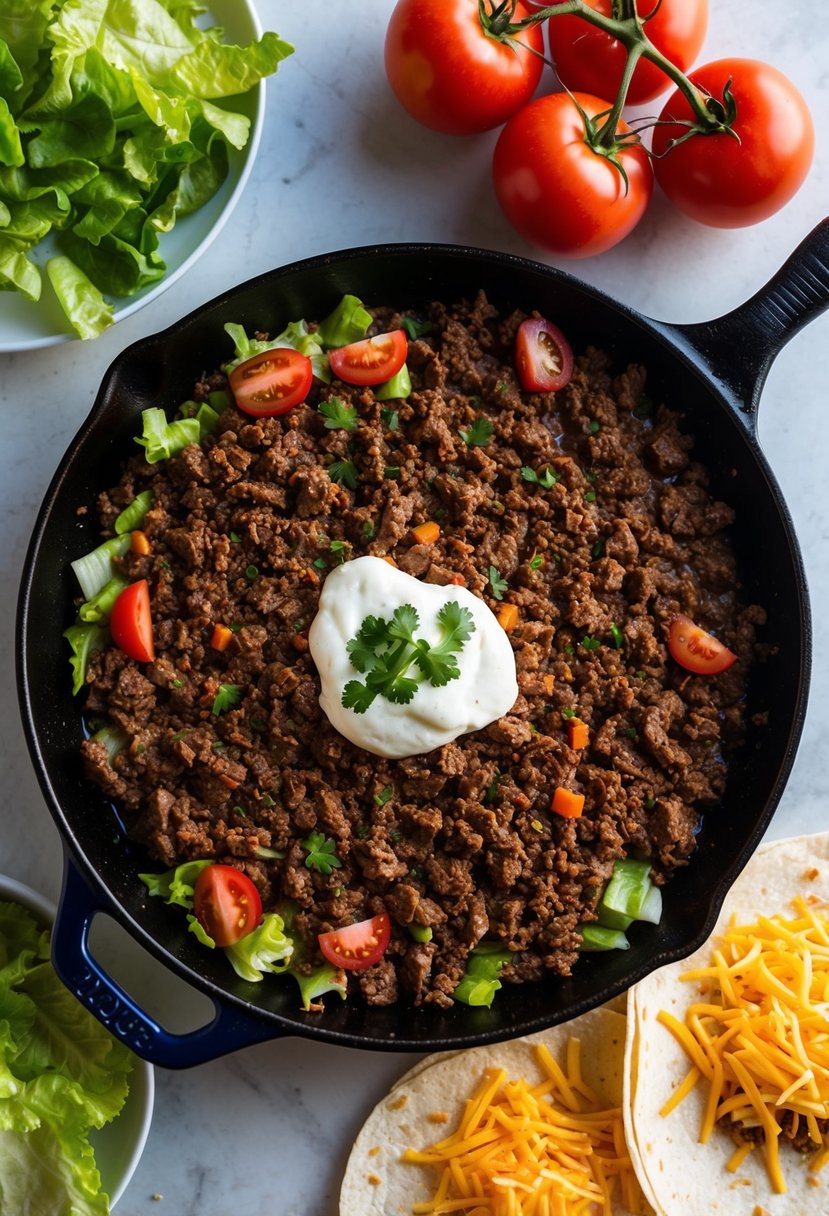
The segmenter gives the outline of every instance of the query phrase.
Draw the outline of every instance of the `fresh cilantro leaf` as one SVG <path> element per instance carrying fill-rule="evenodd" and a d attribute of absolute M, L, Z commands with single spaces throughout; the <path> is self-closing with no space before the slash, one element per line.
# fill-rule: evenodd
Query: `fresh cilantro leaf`
<path fill-rule="evenodd" d="M 400 474 L 400 466 L 385 466 L 384 471 L 384 477 L 387 479 L 397 479 Z"/>
<path fill-rule="evenodd" d="M 536 551 L 533 554 L 529 562 L 530 569 L 537 570 L 541 568 L 544 564 L 544 557 Z"/>
<path fill-rule="evenodd" d="M 374 522 L 370 519 L 363 520 L 362 529 L 363 534 L 366 539 L 370 539 L 374 536 L 375 528 Z"/>
<path fill-rule="evenodd" d="M 438 614 L 438 621 L 444 633 L 440 643 L 431 647 L 423 640 L 419 641 L 415 661 L 418 667 L 434 686 L 441 687 L 460 675 L 456 654 L 474 631 L 475 627 L 471 612 L 467 607 L 461 607 L 455 600 L 445 604 Z"/>
<path fill-rule="evenodd" d="M 323 570 L 327 569 L 327 563 L 325 559 L 321 557 L 314 559 L 312 564 L 316 569 Z"/>
<path fill-rule="evenodd" d="M 597 650 L 601 645 L 600 639 L 587 635 L 581 640 L 582 647 L 588 652 Z"/>
<path fill-rule="evenodd" d="M 389 636 L 395 640 L 413 643 L 413 633 L 419 626 L 419 616 L 413 605 L 405 604 L 395 609 L 388 630 Z"/>
<path fill-rule="evenodd" d="M 335 540 L 330 542 L 329 549 L 332 553 L 338 555 L 340 564 L 344 563 L 351 549 L 351 545 L 349 541 Z"/>
<path fill-rule="evenodd" d="M 360 672 L 370 671 L 377 665 L 378 659 L 377 650 L 385 644 L 390 626 L 390 622 L 384 618 L 368 616 L 363 621 L 357 635 L 347 643 L 346 648 L 353 666 Z"/>
<path fill-rule="evenodd" d="M 489 805 L 493 803 L 498 796 L 500 783 L 504 775 L 496 767 L 493 779 L 488 785 L 484 795 L 484 804 Z"/>
<path fill-rule="evenodd" d="M 382 408 L 380 412 L 383 421 L 389 430 L 394 431 L 399 428 L 399 412 L 390 408 Z"/>
<path fill-rule="evenodd" d="M 300 842 L 308 854 L 305 861 L 306 868 L 315 869 L 323 875 L 328 875 L 336 868 L 341 868 L 342 863 L 336 853 L 336 842 L 330 838 L 326 838 L 321 832 L 311 832 L 308 837 Z"/>
<path fill-rule="evenodd" d="M 386 786 L 380 793 L 373 796 L 373 800 L 378 807 L 382 807 L 393 797 L 394 791 L 392 786 Z"/>
<path fill-rule="evenodd" d="M 355 407 L 345 404 L 340 398 L 334 397 L 320 404 L 318 410 L 326 419 L 324 426 L 328 429 L 342 429 L 350 431 L 356 430 L 358 426 L 358 421 Z"/>
<path fill-rule="evenodd" d="M 459 429 L 459 433 L 469 447 L 487 446 L 493 437 L 494 431 L 493 424 L 487 419 L 482 416 L 473 421 L 468 430 Z"/>
<path fill-rule="evenodd" d="M 494 598 L 499 601 L 503 599 L 503 595 L 508 587 L 508 583 L 501 575 L 496 567 L 490 565 L 488 572 L 488 580 L 490 584 Z"/>
<path fill-rule="evenodd" d="M 385 697 L 392 702 L 398 704 L 407 704 L 411 702 L 418 688 L 418 681 L 414 678 L 406 676 L 398 676 L 384 692 Z"/>
<path fill-rule="evenodd" d="M 523 466 L 520 471 L 522 479 L 532 484 L 537 484 L 545 488 L 550 488 L 558 482 L 559 477 L 548 465 L 540 474 L 528 466 Z"/>
<path fill-rule="evenodd" d="M 610 626 L 610 633 L 615 647 L 619 649 L 623 646 L 624 640 L 624 633 L 617 623 L 612 623 Z"/>
<path fill-rule="evenodd" d="M 341 700 L 343 707 L 352 709 L 357 713 L 365 713 L 378 694 L 376 690 L 369 688 L 367 684 L 357 680 L 353 680 L 346 683 Z"/>
<path fill-rule="evenodd" d="M 214 699 L 212 707 L 212 714 L 217 716 L 226 710 L 237 705 L 241 699 L 242 689 L 241 685 L 235 684 L 227 684 L 221 683 Z"/>
<path fill-rule="evenodd" d="M 356 467 L 352 461 L 347 460 L 333 462 L 328 468 L 328 473 L 331 480 L 339 484 L 343 484 L 352 489 L 356 489 L 358 476 Z"/>
<path fill-rule="evenodd" d="M 428 321 L 419 321 L 410 316 L 401 317 L 400 326 L 406 333 L 409 340 L 412 341 L 432 331 L 432 323 Z"/>

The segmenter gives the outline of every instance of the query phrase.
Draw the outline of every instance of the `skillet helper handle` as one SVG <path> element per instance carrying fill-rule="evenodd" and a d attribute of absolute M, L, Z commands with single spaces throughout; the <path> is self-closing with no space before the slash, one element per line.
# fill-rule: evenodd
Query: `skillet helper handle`
<path fill-rule="evenodd" d="M 825 218 L 802 241 L 768 283 L 744 303 L 725 315 L 707 322 L 675 326 L 716 372 L 716 377 L 735 398 L 740 410 L 753 419 L 768 372 L 775 357 L 794 334 L 829 307 L 829 218 Z"/>
<path fill-rule="evenodd" d="M 89 934 L 95 915 L 106 910 L 103 902 L 89 887 L 67 853 L 65 860 L 63 888 L 52 935 L 52 959 L 55 970 L 62 981 L 83 1005 L 117 1038 L 139 1056 L 153 1064 L 172 1069 L 187 1068 L 255 1043 L 281 1036 L 273 1026 L 215 1002 L 216 1017 L 197 1031 L 176 1035 L 164 1030 L 104 971 L 89 951 Z"/>

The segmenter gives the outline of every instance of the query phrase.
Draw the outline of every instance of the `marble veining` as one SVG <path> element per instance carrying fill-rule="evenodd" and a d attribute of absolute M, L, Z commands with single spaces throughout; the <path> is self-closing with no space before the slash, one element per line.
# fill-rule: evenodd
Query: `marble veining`
<path fill-rule="evenodd" d="M 505 226 L 489 186 L 489 163 L 495 133 L 461 141 L 424 131 L 402 113 L 387 88 L 382 70 L 382 39 L 393 0 L 356 4 L 347 0 L 259 0 L 262 23 L 295 43 L 297 50 L 269 86 L 266 127 L 257 165 L 236 212 L 209 252 L 158 300 L 95 341 L 0 358 L 0 491 L 4 536 L 0 552 L 2 719 L 0 762 L 5 792 L 0 830 L 0 870 L 56 898 L 61 880 L 61 847 L 28 761 L 14 694 L 13 624 L 20 567 L 43 493 L 66 446 L 87 413 L 106 367 L 128 343 L 166 326 L 237 281 L 299 258 L 367 242 L 425 240 L 465 243 L 533 256 L 535 252 Z M 145 1155 L 116 1212 L 126 1216 L 336 1216 L 340 1176 L 352 1141 L 368 1110 L 413 1059 L 397 1053 L 367 1053 L 286 1037 L 185 1072 L 158 1072 L 156 1113 Z M 829 76 L 829 36 L 806 4 L 785 5 L 785 19 L 774 0 L 715 0 L 701 62 L 732 54 L 770 59 L 800 83 L 820 126 L 815 164 L 806 186 L 784 212 L 756 228 L 729 233 L 696 227 L 657 196 L 642 224 L 624 244 L 593 260 L 563 267 L 656 318 L 694 322 L 725 313 L 756 291 L 825 212 L 829 198 Z M 829 630 L 829 496 L 825 473 L 829 455 L 829 317 L 801 332 L 779 356 L 768 378 L 759 416 L 759 437 L 791 510 L 804 554 L 816 623 L 812 694 L 803 740 L 786 793 L 768 835 L 774 838 L 818 829 L 829 824 Z M 190 1000 L 162 969 L 119 947 L 117 953 L 140 995 L 141 987 L 180 1016 Z"/>

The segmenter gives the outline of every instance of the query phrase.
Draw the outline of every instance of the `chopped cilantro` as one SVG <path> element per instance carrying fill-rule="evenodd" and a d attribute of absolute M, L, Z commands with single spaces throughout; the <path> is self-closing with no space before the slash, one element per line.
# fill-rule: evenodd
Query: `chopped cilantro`
<path fill-rule="evenodd" d="M 494 598 L 499 601 L 503 599 L 503 594 L 508 588 L 508 583 L 501 575 L 496 567 L 490 565 L 488 571 L 488 580 L 491 587 Z"/>
<path fill-rule="evenodd" d="M 171 688 L 179 689 L 183 687 L 186 682 L 180 679 L 176 679 L 171 682 Z"/>
<path fill-rule="evenodd" d="M 601 645 L 600 639 L 587 635 L 581 640 L 582 647 L 588 652 L 597 650 Z"/>
<path fill-rule="evenodd" d="M 632 726 L 624 729 L 623 734 L 627 737 L 633 740 L 637 740 L 639 736 L 637 730 Z"/>
<path fill-rule="evenodd" d="M 399 427 L 399 415 L 398 411 L 384 406 L 380 411 L 382 419 L 388 429 L 395 432 Z"/>
<path fill-rule="evenodd" d="M 312 564 L 316 569 L 323 570 L 327 569 L 327 563 L 325 559 L 320 557 L 316 559 L 315 558 Z"/>
<path fill-rule="evenodd" d="M 332 462 L 329 466 L 327 471 L 332 481 L 339 484 L 343 484 L 352 489 L 356 489 L 358 476 L 356 467 L 352 461 L 348 460 Z"/>
<path fill-rule="evenodd" d="M 242 689 L 241 685 L 235 684 L 227 684 L 221 683 L 212 705 L 212 714 L 217 716 L 226 710 L 237 705 L 241 699 Z"/>
<path fill-rule="evenodd" d="M 378 807 L 382 807 L 393 797 L 394 791 L 392 786 L 386 786 L 380 793 L 373 796 L 373 800 Z"/>
<path fill-rule="evenodd" d="M 493 779 L 488 785 L 484 794 L 484 804 L 489 805 L 494 802 L 498 795 L 500 783 L 502 779 L 502 773 L 496 767 Z"/>
<path fill-rule="evenodd" d="M 375 528 L 374 522 L 367 518 L 362 525 L 362 531 L 365 538 L 370 539 L 374 536 Z"/>
<path fill-rule="evenodd" d="M 409 340 L 412 341 L 431 332 L 432 328 L 432 323 L 428 321 L 419 321 L 411 316 L 405 316 L 401 318 L 400 327 L 404 329 Z"/>
<path fill-rule="evenodd" d="M 397 704 L 408 704 L 414 696 L 421 679 L 408 673 L 414 664 L 420 676 L 438 688 L 461 675 L 456 656 L 475 629 L 471 611 L 452 600 L 439 609 L 437 619 L 442 631 L 441 642 L 431 646 L 424 638 L 415 638 L 414 634 L 420 623 L 417 611 L 409 604 L 398 606 L 390 619 L 370 615 L 364 619 L 356 636 L 347 643 L 347 651 L 354 669 L 365 675 L 365 680 L 352 680 L 345 684 L 341 704 L 357 713 L 364 713 L 379 694 Z"/>
<path fill-rule="evenodd" d="M 369 835 L 371 830 L 369 825 L 364 824 L 359 826 L 356 831 L 356 835 L 361 839 L 366 839 Z"/>
<path fill-rule="evenodd" d="M 574 717 L 576 712 L 574 708 L 568 707 L 562 708 L 562 715 L 565 719 L 569 719 Z"/>
<path fill-rule="evenodd" d="M 342 429 L 350 431 L 356 430 L 358 426 L 358 421 L 355 407 L 346 404 L 339 398 L 333 397 L 319 405 L 318 411 L 326 420 L 324 425 L 328 429 Z"/>
<path fill-rule="evenodd" d="M 351 544 L 347 541 L 339 540 L 330 541 L 329 549 L 332 553 L 339 556 L 339 563 L 343 565 L 351 548 Z"/>
<path fill-rule="evenodd" d="M 238 533 L 231 531 L 229 535 L 232 543 L 239 543 L 241 539 Z"/>
<path fill-rule="evenodd" d="M 610 632 L 614 645 L 618 650 L 622 647 L 624 640 L 624 635 L 622 630 L 616 623 L 612 623 L 610 627 Z"/>
<path fill-rule="evenodd" d="M 244 808 L 239 805 L 235 805 L 232 809 L 233 813 L 241 817 L 247 817 L 247 812 Z"/>
<path fill-rule="evenodd" d="M 534 552 L 529 562 L 530 569 L 537 570 L 543 566 L 545 560 L 543 556 L 537 552 Z"/>
<path fill-rule="evenodd" d="M 599 538 L 594 544 L 591 551 L 593 557 L 598 558 L 603 555 L 605 547 L 605 538 Z"/>
<path fill-rule="evenodd" d="M 652 809 L 656 804 L 656 800 L 653 798 L 648 798 L 645 803 L 646 809 Z"/>
<path fill-rule="evenodd" d="M 265 806 L 269 808 L 275 805 L 274 799 L 267 793 L 262 796 L 262 801 Z"/>
<path fill-rule="evenodd" d="M 387 479 L 397 479 L 400 474 L 400 466 L 385 466 L 384 471 L 384 477 Z"/>
<path fill-rule="evenodd" d="M 554 472 L 550 466 L 546 466 L 540 473 L 527 466 L 522 466 L 520 471 L 522 479 L 527 482 L 533 484 L 537 484 L 545 488 L 550 488 L 558 482 L 559 476 Z"/>
<path fill-rule="evenodd" d="M 599 421 L 594 419 L 590 422 L 588 427 L 589 433 L 593 434 L 597 434 L 601 429 L 601 425 Z"/>
<path fill-rule="evenodd" d="M 584 496 L 586 502 L 592 503 L 596 501 L 597 496 L 595 490 L 591 490 L 586 492 Z"/>
<path fill-rule="evenodd" d="M 341 868 L 342 863 L 336 853 L 336 842 L 330 838 L 326 838 L 321 832 L 311 832 L 308 837 L 300 842 L 308 854 L 305 860 L 305 864 L 307 868 L 315 869 L 323 875 L 328 875 L 336 868 Z"/>
<path fill-rule="evenodd" d="M 500 394 L 506 392 L 509 386 L 507 382 L 503 381 L 499 381 L 496 386 L 496 391 Z"/>
<path fill-rule="evenodd" d="M 468 430 L 459 429 L 459 433 L 468 447 L 487 446 L 490 442 L 494 433 L 493 424 L 487 419 L 482 416 L 473 421 Z"/>
<path fill-rule="evenodd" d="M 258 576 L 259 572 L 258 567 L 254 564 L 249 564 L 245 570 L 245 577 L 250 581 L 255 580 Z"/>

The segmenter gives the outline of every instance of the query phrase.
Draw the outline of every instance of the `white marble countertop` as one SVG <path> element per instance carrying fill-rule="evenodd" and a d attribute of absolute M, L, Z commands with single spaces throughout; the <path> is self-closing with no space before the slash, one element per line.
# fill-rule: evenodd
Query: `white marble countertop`
<path fill-rule="evenodd" d="M 461 141 L 424 131 L 400 111 L 387 87 L 382 68 L 383 37 L 392 0 L 258 0 L 262 23 L 296 44 L 296 52 L 269 85 L 266 130 L 254 174 L 232 219 L 202 260 L 153 304 L 91 343 L 76 342 L 32 353 L 0 357 L 0 494 L 5 542 L 2 548 L 2 716 L 0 768 L 6 792 L 0 822 L 0 870 L 57 898 L 61 873 L 60 840 L 35 782 L 20 726 L 14 689 L 13 624 L 20 567 L 37 508 L 59 458 L 85 416 L 107 365 L 131 341 L 165 326 L 230 285 L 296 258 L 375 241 L 432 240 L 477 245 L 533 256 L 533 251 L 506 227 L 490 190 L 488 168 L 494 133 Z M 411 1059 L 400 1055 L 365 1053 L 287 1037 L 181 1073 L 158 1071 L 155 1118 L 144 1158 L 117 1210 L 121 1216 L 334 1216 L 344 1158 L 364 1115 Z M 733 53 L 769 59 L 798 82 L 820 120 L 815 166 L 803 190 L 783 212 L 757 228 L 728 232 L 696 227 L 657 197 L 642 224 L 624 244 L 596 259 L 564 267 L 648 314 L 668 320 L 702 320 L 725 312 L 757 289 L 829 208 L 829 36 L 804 2 L 781 6 L 774 0 L 714 0 L 703 62 Z M 759 425 L 761 442 L 787 499 L 803 549 L 811 589 L 815 626 L 812 696 L 803 739 L 792 777 L 769 834 L 778 837 L 819 829 L 829 822 L 829 707 L 823 693 L 829 679 L 829 403 L 829 317 L 800 333 L 777 359 L 766 384 Z M 101 934 L 101 952 L 117 954 L 136 994 L 169 1016 L 170 1029 L 182 1029 L 206 1002 L 119 939 Z"/>

